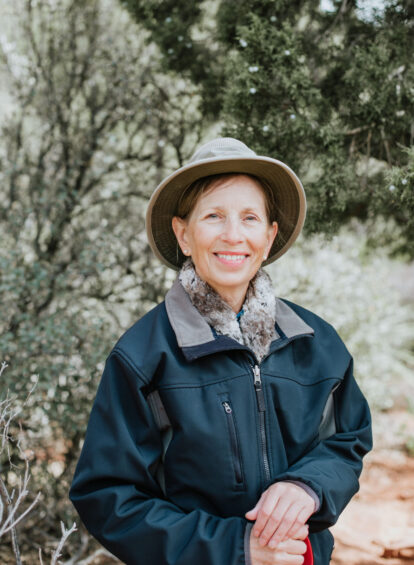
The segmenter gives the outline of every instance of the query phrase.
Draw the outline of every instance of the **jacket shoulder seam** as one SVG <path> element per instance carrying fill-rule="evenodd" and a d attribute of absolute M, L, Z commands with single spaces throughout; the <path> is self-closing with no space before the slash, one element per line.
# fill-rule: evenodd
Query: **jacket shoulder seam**
<path fill-rule="evenodd" d="M 135 332 L 143 327 L 145 328 L 144 324 L 147 324 L 150 318 L 150 316 L 154 316 L 156 313 L 156 311 L 165 308 L 165 300 L 164 300 L 153 307 L 133 322 L 131 326 L 126 329 L 116 342 L 114 346 L 113 351 L 125 351 L 122 347 L 123 342 L 131 333 Z"/>
<path fill-rule="evenodd" d="M 122 359 L 123 362 L 127 364 L 130 369 L 135 372 L 140 380 L 146 385 L 149 383 L 150 379 L 148 379 L 144 372 L 139 368 L 136 365 L 128 355 L 126 352 L 116 347 L 114 348 L 112 353 Z"/>

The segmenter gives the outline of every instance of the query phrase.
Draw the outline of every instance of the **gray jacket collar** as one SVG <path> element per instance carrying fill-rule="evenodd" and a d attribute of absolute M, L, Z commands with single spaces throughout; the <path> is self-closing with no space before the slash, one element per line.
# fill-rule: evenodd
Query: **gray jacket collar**
<path fill-rule="evenodd" d="M 180 347 L 185 349 L 189 348 L 193 349 L 213 342 L 217 339 L 214 335 L 212 329 L 200 313 L 193 305 L 188 295 L 179 281 L 177 277 L 171 289 L 166 293 L 165 304 L 170 323 L 176 335 L 177 341 Z M 280 299 L 276 298 L 276 321 L 277 325 L 276 329 L 277 339 L 284 337 L 289 340 L 301 335 L 313 335 L 315 331 L 284 302 Z M 234 341 L 224 336 L 226 343 Z"/>

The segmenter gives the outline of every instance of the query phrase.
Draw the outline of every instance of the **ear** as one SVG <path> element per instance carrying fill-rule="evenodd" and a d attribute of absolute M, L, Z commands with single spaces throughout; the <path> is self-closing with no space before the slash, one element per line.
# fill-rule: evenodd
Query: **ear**
<path fill-rule="evenodd" d="M 184 219 L 174 216 L 172 220 L 172 228 L 177 240 L 183 254 L 187 256 L 191 255 L 191 249 L 188 242 L 187 229 L 187 223 Z"/>
<path fill-rule="evenodd" d="M 269 228 L 268 235 L 268 244 L 266 248 L 266 258 L 269 254 L 271 248 L 278 232 L 278 225 L 276 221 L 275 220 Z"/>

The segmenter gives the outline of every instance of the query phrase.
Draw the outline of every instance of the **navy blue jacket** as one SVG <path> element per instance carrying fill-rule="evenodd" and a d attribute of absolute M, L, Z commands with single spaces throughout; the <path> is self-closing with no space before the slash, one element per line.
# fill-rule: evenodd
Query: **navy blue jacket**
<path fill-rule="evenodd" d="M 368 406 L 353 376 L 352 358 L 332 326 L 314 314 L 289 302 L 277 299 L 277 338 L 271 344 L 268 355 L 259 364 L 251 350 L 228 337 L 216 334 L 194 307 L 177 279 L 164 301 L 146 314 L 121 337 L 108 358 L 91 414 L 85 441 L 71 488 L 70 497 L 89 531 L 109 550 L 129 565 L 250 565 L 249 536 L 251 523 L 243 517 L 256 503 L 263 491 L 275 481 L 287 480 L 300 481 L 314 490 L 320 501 L 319 510 L 309 519 L 310 535 L 316 565 L 328 565 L 334 540 L 327 528 L 335 523 L 343 508 L 357 491 L 363 456 L 371 447 L 371 420 Z"/>

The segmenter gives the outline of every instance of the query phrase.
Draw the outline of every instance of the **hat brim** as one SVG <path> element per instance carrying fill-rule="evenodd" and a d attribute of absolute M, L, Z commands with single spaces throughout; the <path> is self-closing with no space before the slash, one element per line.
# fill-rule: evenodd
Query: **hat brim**
<path fill-rule="evenodd" d="M 306 214 L 306 199 L 303 187 L 298 177 L 287 165 L 280 161 L 265 156 L 239 157 L 232 157 L 228 156 L 201 160 L 182 167 L 171 174 L 160 183 L 152 195 L 148 207 L 146 217 L 146 227 L 149 244 L 157 257 L 170 268 L 179 270 L 186 257 L 181 252 L 172 228 L 172 219 L 176 212 L 178 202 L 182 193 L 191 183 L 205 176 L 230 173 L 241 174 L 250 174 L 266 180 L 273 190 L 278 211 L 278 232 L 267 259 L 263 264 L 269 264 L 285 253 L 295 241 L 300 233 L 304 223 Z"/>

